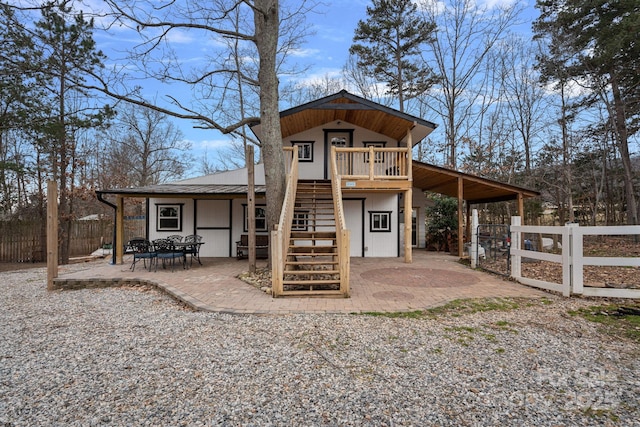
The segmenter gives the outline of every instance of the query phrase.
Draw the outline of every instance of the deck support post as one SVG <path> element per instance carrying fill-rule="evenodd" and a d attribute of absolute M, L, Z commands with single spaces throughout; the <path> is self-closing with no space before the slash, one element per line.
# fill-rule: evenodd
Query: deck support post
<path fill-rule="evenodd" d="M 410 188 L 404 192 L 404 255 L 405 253 L 404 260 L 405 263 L 412 263 L 412 241 L 411 237 L 412 229 L 412 189 Z"/>
<path fill-rule="evenodd" d="M 463 182 L 463 178 L 459 176 L 457 180 L 458 182 L 458 219 L 458 256 L 461 257 L 463 256 L 464 248 L 464 222 L 463 209 L 464 205 Z"/>
<path fill-rule="evenodd" d="M 413 207 L 412 184 L 412 159 L 413 137 L 411 131 L 416 124 L 415 121 L 411 128 L 407 130 L 406 143 L 407 148 L 406 159 L 407 168 L 406 173 L 407 179 L 411 185 L 409 187 L 404 193 L 404 245 L 405 263 L 412 263 L 412 240 L 411 236 L 412 230 L 412 211 Z"/>

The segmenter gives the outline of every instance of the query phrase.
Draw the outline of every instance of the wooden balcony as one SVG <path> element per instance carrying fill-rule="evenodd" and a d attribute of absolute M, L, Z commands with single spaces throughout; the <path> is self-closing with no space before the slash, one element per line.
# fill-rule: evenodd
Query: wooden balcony
<path fill-rule="evenodd" d="M 332 147 L 331 155 L 336 157 L 337 173 L 340 176 L 343 190 L 361 189 L 374 190 L 405 190 L 412 187 L 411 149 L 406 147 L 392 148 L 375 147 L 371 146 L 363 148 L 348 148 Z"/>

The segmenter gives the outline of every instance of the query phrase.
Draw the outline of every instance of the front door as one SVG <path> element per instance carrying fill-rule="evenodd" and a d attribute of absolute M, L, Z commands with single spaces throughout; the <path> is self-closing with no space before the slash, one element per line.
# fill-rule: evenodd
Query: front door
<path fill-rule="evenodd" d="M 232 256 L 231 234 L 231 200 L 196 200 L 196 220 L 195 229 L 197 234 L 202 236 L 204 244 L 200 250 L 201 257 L 228 257 Z"/>
<path fill-rule="evenodd" d="M 324 141 L 325 153 L 324 168 L 324 179 L 330 179 L 330 166 L 331 146 L 342 147 L 353 147 L 353 129 L 324 129 Z M 344 153 L 340 156 L 347 156 Z"/>

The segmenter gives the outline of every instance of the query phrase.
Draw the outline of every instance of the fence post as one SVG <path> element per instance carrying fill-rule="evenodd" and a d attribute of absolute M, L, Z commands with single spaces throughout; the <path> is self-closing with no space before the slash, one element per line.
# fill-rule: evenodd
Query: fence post
<path fill-rule="evenodd" d="M 54 290 L 54 279 L 58 277 L 58 201 L 57 182 L 50 180 L 47 186 L 47 290 Z"/>
<path fill-rule="evenodd" d="M 520 249 L 521 245 L 521 231 L 514 231 L 514 227 L 519 227 L 521 224 L 521 216 L 511 216 L 511 247 L 513 248 Z M 511 255 L 511 277 L 515 279 L 521 278 L 521 255 Z"/>
<path fill-rule="evenodd" d="M 583 294 L 583 244 L 582 233 L 578 231 L 579 224 L 575 223 L 566 223 L 563 232 L 563 247 L 562 251 L 563 259 L 563 284 L 566 279 L 565 291 L 563 293 L 564 296 L 569 296 L 572 294 Z M 565 240 L 567 246 L 565 249 Z"/>
<path fill-rule="evenodd" d="M 477 268 L 478 254 L 478 213 L 477 209 L 472 209 L 471 234 L 471 239 L 470 254 L 471 268 L 473 269 Z"/>

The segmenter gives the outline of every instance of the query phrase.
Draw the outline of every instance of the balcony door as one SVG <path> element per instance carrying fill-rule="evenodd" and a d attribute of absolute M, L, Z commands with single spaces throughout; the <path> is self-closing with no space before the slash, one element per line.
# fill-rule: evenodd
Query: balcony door
<path fill-rule="evenodd" d="M 330 146 L 343 147 L 353 147 L 353 129 L 324 129 L 324 144 L 325 148 L 324 173 L 324 179 L 330 179 L 330 164 L 329 164 L 331 153 Z M 344 153 L 338 156 L 338 161 L 348 160 L 347 156 Z"/>

